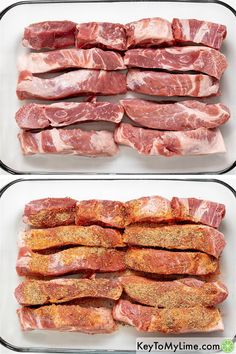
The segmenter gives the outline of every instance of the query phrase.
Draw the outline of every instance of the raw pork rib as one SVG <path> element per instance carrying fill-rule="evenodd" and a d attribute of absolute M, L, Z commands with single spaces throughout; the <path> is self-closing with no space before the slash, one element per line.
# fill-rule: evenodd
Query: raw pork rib
<path fill-rule="evenodd" d="M 69 198 L 46 198 L 34 200 L 26 204 L 25 206 L 23 218 L 24 223 L 36 227 L 53 227 L 63 225 L 67 225 L 74 224 L 75 220 L 75 212 L 76 200 Z"/>
<path fill-rule="evenodd" d="M 213 273 L 215 273 L 219 265 L 218 260 L 206 254 L 199 252 L 176 252 L 152 249 L 142 248 L 129 248 L 125 256 L 125 263 L 128 268 L 139 271 L 164 275 L 173 274 L 207 275 Z"/>
<path fill-rule="evenodd" d="M 120 54 L 110 51 L 104 51 L 98 48 L 94 48 L 86 50 L 72 48 L 74 49 L 64 49 L 51 52 L 36 53 L 32 53 L 25 55 L 21 57 L 18 63 L 18 70 L 22 71 L 26 70 L 32 73 L 44 73 L 52 71 L 58 71 L 63 70 L 69 68 L 81 68 L 94 69 L 113 70 L 126 69 L 123 60 Z"/>
<path fill-rule="evenodd" d="M 219 90 L 219 82 L 218 80 L 203 74 L 173 74 L 165 72 L 159 72 L 144 70 L 134 69 L 128 70 L 127 79 L 127 89 L 139 93 L 158 96 L 165 96 L 169 97 L 178 96 L 203 97 L 214 96 L 218 94 Z"/>
<path fill-rule="evenodd" d="M 148 18 L 126 24 L 127 42 L 127 48 L 132 47 L 138 46 L 145 47 L 156 46 L 166 44 L 171 45 L 173 42 L 173 37 L 172 32 L 171 23 L 164 19 L 160 18 Z"/>
<path fill-rule="evenodd" d="M 108 102 L 97 102 L 94 100 L 91 102 L 60 102 L 47 105 L 32 103 L 27 104 L 21 107 L 16 114 L 16 122 L 21 129 L 41 129 L 49 127 L 60 127 L 82 122 L 91 121 L 106 121 L 116 123 L 120 123 L 123 117 L 124 111 L 121 105 Z"/>
<path fill-rule="evenodd" d="M 72 154 L 91 157 L 106 156 L 113 156 L 118 152 L 118 148 L 114 141 L 113 133 L 108 131 L 84 131 L 80 129 L 73 129 L 69 130 L 63 129 L 57 129 L 55 128 L 51 130 L 45 130 L 37 133 L 33 133 L 29 131 L 21 131 L 18 135 L 23 155 L 42 154 Z"/>
<path fill-rule="evenodd" d="M 180 19 L 174 18 L 172 24 L 173 33 L 175 41 L 176 41 L 182 44 L 188 43 L 200 44 L 208 46 L 216 49 L 220 49 L 221 45 L 227 34 L 227 30 L 226 26 L 219 24 L 193 19 Z"/>
<path fill-rule="evenodd" d="M 127 225 L 132 223 L 141 222 L 168 222 L 173 220 L 172 212 L 171 207 L 170 201 L 165 198 L 158 196 L 152 196 L 150 197 L 144 197 L 137 199 L 131 200 L 125 203 L 126 210 L 127 216 Z"/>
<path fill-rule="evenodd" d="M 134 304 L 126 300 L 120 300 L 117 305 L 113 308 L 113 315 L 114 319 L 125 323 L 135 327 L 140 331 L 149 332 L 174 333 L 203 332 L 208 332 L 222 330 L 224 329 L 222 319 L 218 309 L 211 307 L 207 307 L 199 306 L 183 308 L 161 309 L 153 308 Z"/>
<path fill-rule="evenodd" d="M 123 243 L 122 236 L 120 231 L 109 228 L 103 228 L 100 226 L 95 225 L 89 226 L 79 226 L 71 225 L 69 226 L 61 226 L 53 228 L 45 229 L 32 229 L 24 232 L 20 232 L 19 236 L 18 243 L 19 248 L 23 247 L 27 247 L 34 251 L 66 246 L 70 245 L 76 246 L 76 245 L 104 247 L 106 248 L 119 247 L 123 247 L 126 245 Z"/>
<path fill-rule="evenodd" d="M 214 256 L 218 259 L 226 243 L 223 234 L 213 228 L 207 226 L 187 224 L 185 225 L 170 225 L 166 226 L 152 225 L 133 225 L 126 227 L 124 237 L 124 242 L 130 245 L 150 247 L 155 247 L 171 249 L 186 250 L 198 250 Z"/>
<path fill-rule="evenodd" d="M 23 282 L 16 288 L 15 293 L 16 300 L 23 306 L 42 305 L 52 303 L 62 303 L 76 299 L 88 297 L 103 298 L 117 300 L 120 298 L 122 291 L 122 287 L 117 280 L 100 278 L 96 279 L 85 279 L 59 278 L 48 281 L 36 280 L 26 280 Z"/>
<path fill-rule="evenodd" d="M 218 51 L 211 48 L 194 46 L 174 47 L 158 49 L 133 49 L 126 51 L 123 63 L 129 67 L 136 67 L 154 69 L 164 69 L 170 71 L 195 71 L 204 73 L 214 77 L 219 80 L 227 67 L 227 61 L 224 55 Z"/>
<path fill-rule="evenodd" d="M 73 46 L 75 43 L 75 37 L 76 23 L 69 21 L 44 21 L 46 22 L 35 23 L 25 28 L 24 35 L 22 43 L 25 47 L 31 48 L 37 50 L 46 49 L 44 48 L 50 49 L 65 48 L 63 47 Z"/>
<path fill-rule="evenodd" d="M 18 97 L 20 100 L 33 98 L 49 100 L 54 100 L 72 96 L 91 94 L 95 94 L 112 95 L 124 93 L 126 92 L 126 75 L 115 71 L 91 70 L 82 69 L 73 71 L 48 79 L 43 79 L 38 77 L 34 77 L 29 71 L 22 71 L 19 76 L 17 87 L 17 93 Z"/>
<path fill-rule="evenodd" d="M 132 275 L 128 275 L 119 278 L 125 291 L 131 299 L 142 304 L 157 307 L 169 308 L 180 307 L 191 307 L 199 305 L 206 306 L 214 306 L 222 302 L 227 298 L 228 294 L 227 288 L 220 281 L 210 282 L 205 282 L 192 278 L 186 278 L 170 281 L 155 281 L 143 277 Z"/>
<path fill-rule="evenodd" d="M 160 155 L 168 157 L 186 155 L 199 155 L 221 153 L 226 151 L 222 135 L 219 129 L 209 130 L 205 128 L 200 128 L 195 130 L 185 131 L 161 131 L 139 128 L 126 123 L 121 123 L 119 127 L 115 131 L 115 142 L 129 146 L 136 150 L 141 154 L 148 155 Z"/>
<path fill-rule="evenodd" d="M 91 22 L 87 23 L 81 23 L 76 26 L 76 48 L 83 48 L 100 47 L 106 49 L 120 50 L 122 51 L 126 49 L 126 36 L 125 27 L 121 24 L 116 23 L 100 22 Z"/>
<path fill-rule="evenodd" d="M 77 202 L 76 206 L 76 210 L 75 225 L 87 225 L 96 224 L 104 226 L 108 226 L 118 228 L 124 228 L 126 224 L 126 208 L 124 203 L 118 201 L 104 200 L 86 200 Z"/>
<path fill-rule="evenodd" d="M 124 257 L 125 253 L 122 251 L 118 251 L 113 249 L 109 249 L 92 247 L 77 247 L 73 248 L 70 248 L 53 254 L 45 255 L 34 253 L 27 248 L 21 248 L 17 259 L 16 268 L 18 275 L 23 276 L 35 275 L 48 276 L 57 276 L 70 273 L 77 273 L 86 270 L 90 270 L 104 272 L 112 272 L 126 269 L 125 268 Z"/>
<path fill-rule="evenodd" d="M 51 305 L 38 308 L 32 308 L 24 307 L 17 310 L 18 317 L 23 331 L 36 330 L 49 330 L 81 332 L 90 334 L 101 333 L 110 333 L 116 330 L 117 327 L 113 319 L 111 310 L 103 307 L 99 308 L 85 308 L 78 305 Z"/>
<path fill-rule="evenodd" d="M 160 103 L 137 99 L 125 99 L 120 101 L 128 117 L 136 123 L 148 128 L 164 130 L 173 130 L 177 131 L 198 129 L 199 128 L 215 128 L 225 123 L 230 117 L 229 109 L 224 105 L 220 103 L 214 104 L 208 104 L 193 100 L 184 101 L 172 103 Z"/>
<path fill-rule="evenodd" d="M 180 221 L 189 221 L 197 223 L 201 223 L 213 227 L 218 228 L 221 222 L 224 217 L 226 212 L 225 205 L 205 200 L 198 199 L 194 198 L 180 198 L 174 197 L 171 201 L 171 205 L 175 219 L 175 220 Z"/>

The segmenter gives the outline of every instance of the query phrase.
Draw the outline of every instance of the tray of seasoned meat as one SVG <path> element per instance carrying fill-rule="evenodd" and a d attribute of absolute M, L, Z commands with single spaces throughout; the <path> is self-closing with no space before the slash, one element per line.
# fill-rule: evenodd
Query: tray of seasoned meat
<path fill-rule="evenodd" d="M 228 185 L 217 180 L 193 179 L 176 180 L 124 179 L 89 180 L 73 179 L 30 179 L 13 181 L 1 191 L 0 206 L 1 215 L 0 226 L 4 230 L 0 250 L 1 281 L 4 285 L 0 294 L 0 317 L 8 319 L 0 329 L 0 342 L 15 350 L 33 352 L 38 350 L 62 353 L 73 352 L 93 353 L 113 351 L 124 354 L 130 351 L 135 351 L 136 339 L 142 337 L 166 338 L 170 336 L 179 337 L 183 332 L 185 341 L 193 336 L 202 341 L 207 338 L 233 338 L 235 334 L 234 308 L 235 280 L 233 269 L 234 263 L 235 235 L 236 192 Z"/>
<path fill-rule="evenodd" d="M 68 2 L 24 2 L 21 6 L 15 4 L 2 13 L 0 22 L 1 48 L 0 74 L 4 83 L 1 94 L 2 118 L 0 124 L 0 160 L 2 168 L 13 173 L 68 174 L 192 174 L 223 173 L 232 169 L 236 162 L 235 157 L 236 125 L 234 117 L 236 113 L 233 78 L 236 55 L 234 35 L 236 31 L 236 13 L 230 6 L 212 1 L 160 1 L 132 1 L 124 2 L 116 0 L 111 3 L 104 1 L 82 3 L 78 1 Z M 17 27 L 13 25 L 17 17 Z"/>

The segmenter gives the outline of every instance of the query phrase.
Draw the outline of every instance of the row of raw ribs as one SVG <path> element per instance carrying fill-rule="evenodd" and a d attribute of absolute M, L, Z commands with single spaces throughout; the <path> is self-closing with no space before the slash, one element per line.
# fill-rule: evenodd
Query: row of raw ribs
<path fill-rule="evenodd" d="M 223 283 L 215 278 L 219 272 L 219 258 L 225 245 L 224 235 L 217 230 L 225 214 L 225 206 L 218 203 L 191 198 L 174 198 L 170 201 L 159 196 L 152 196 L 124 202 L 103 200 L 92 200 L 78 201 L 68 198 L 49 198 L 32 201 L 26 205 L 23 220 L 33 228 L 20 233 L 18 242 L 19 252 L 16 268 L 18 275 L 28 277 L 17 288 L 15 292 L 16 299 L 22 306 L 17 313 L 23 330 L 44 329 L 67 331 L 79 331 L 87 333 L 110 333 L 117 329 L 119 322 L 126 323 L 142 331 L 170 333 L 215 331 L 223 329 L 223 322 L 219 311 L 215 306 L 225 300 L 228 294 L 227 289 Z"/>

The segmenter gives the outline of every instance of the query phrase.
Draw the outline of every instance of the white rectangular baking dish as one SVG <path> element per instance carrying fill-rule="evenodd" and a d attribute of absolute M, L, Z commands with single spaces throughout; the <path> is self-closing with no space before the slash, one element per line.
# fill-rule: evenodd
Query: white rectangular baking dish
<path fill-rule="evenodd" d="M 48 1 L 36 2 L 26 1 L 14 4 L 3 12 L 0 16 L 0 34 L 1 38 L 0 47 L 0 105 L 1 109 L 0 130 L 0 153 L 1 167 L 12 173 L 22 173 L 47 174 L 55 173 L 132 174 L 160 174 L 223 173 L 233 168 L 236 160 L 236 102 L 235 79 L 236 47 L 235 41 L 236 25 L 236 14 L 234 10 L 224 3 L 213 0 L 191 1 L 181 1 L 177 0 L 169 1 L 147 1 L 96 1 L 54 2 Z M 223 78 L 221 86 L 222 94 L 221 98 L 209 99 L 208 102 L 220 101 L 228 105 L 232 113 L 232 118 L 221 130 L 226 143 L 227 153 L 215 155 L 191 157 L 174 157 L 174 158 L 142 156 L 130 148 L 122 146 L 119 154 L 111 158 L 91 158 L 61 155 L 30 156 L 26 157 L 22 156 L 17 136 L 19 130 L 14 118 L 16 112 L 23 103 L 18 100 L 15 93 L 18 73 L 16 68 L 17 58 L 27 50 L 21 46 L 21 40 L 24 28 L 31 23 L 48 20 L 71 20 L 76 22 L 99 21 L 105 21 L 126 23 L 134 20 L 155 16 L 163 17 L 170 20 L 174 17 L 203 19 L 228 25 L 228 36 L 222 48 L 227 57 L 229 66 Z M 111 129 L 109 123 L 81 124 L 81 128 L 88 128 Z M 100 96 L 100 100 L 106 99 L 116 101 L 123 97 L 121 96 L 106 98 Z M 132 97 L 136 94 L 128 93 L 127 97 Z M 80 99 L 74 97 L 71 101 Z"/>
<path fill-rule="evenodd" d="M 135 350 L 136 338 L 142 336 L 154 337 L 154 334 L 144 334 L 137 332 L 134 328 L 122 327 L 116 333 L 109 335 L 88 335 L 79 333 L 36 331 L 23 333 L 20 328 L 16 312 L 18 305 L 13 295 L 15 287 L 19 284 L 20 280 L 15 271 L 15 264 L 18 250 L 16 241 L 19 230 L 24 227 L 21 220 L 24 204 L 33 199 L 48 197 L 60 197 L 69 196 L 76 199 L 103 198 L 124 201 L 134 198 L 151 195 L 161 195 L 168 198 L 175 196 L 204 198 L 226 204 L 226 216 L 222 224 L 221 230 L 225 235 L 227 243 L 222 255 L 220 279 L 224 281 L 228 288 L 229 295 L 226 301 L 219 306 L 222 314 L 225 327 L 224 333 L 217 333 L 188 335 L 184 334 L 183 338 L 194 336 L 201 338 L 210 336 L 234 338 L 236 330 L 235 304 L 236 298 L 236 277 L 235 272 L 236 226 L 235 222 L 236 208 L 235 191 L 223 182 L 211 180 L 77 180 L 19 180 L 9 184 L 6 188 L 1 191 L 0 200 L 0 227 L 1 231 L 0 246 L 0 282 L 1 286 L 0 297 L 0 342 L 11 349 L 23 352 L 57 352 L 61 353 L 78 352 L 84 353 L 88 351 L 105 353 L 110 350 L 119 353 L 127 353 Z"/>

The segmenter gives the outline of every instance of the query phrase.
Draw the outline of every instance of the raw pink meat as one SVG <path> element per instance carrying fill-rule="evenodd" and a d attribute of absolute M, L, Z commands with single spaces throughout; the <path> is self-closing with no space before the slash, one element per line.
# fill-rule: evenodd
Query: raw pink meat
<path fill-rule="evenodd" d="M 127 88 L 132 91 L 145 94 L 159 96 L 181 96 L 202 97 L 213 96 L 218 94 L 219 90 L 219 82 L 218 80 L 203 74 L 174 74 L 163 72 L 147 71 L 149 70 L 130 69 L 127 75 Z"/>
<path fill-rule="evenodd" d="M 38 330 L 54 330 L 61 331 L 80 332 L 92 334 L 103 333 L 109 333 L 114 332 L 117 328 L 112 316 L 112 312 L 110 309 L 103 307 L 96 308 L 92 307 L 88 308 L 77 305 L 49 305 L 36 308 L 23 307 L 17 310 L 18 317 L 23 331 Z"/>
<path fill-rule="evenodd" d="M 221 45 L 227 34 L 227 30 L 226 26 L 219 24 L 193 19 L 179 19 L 175 18 L 172 22 L 173 33 L 175 41 L 176 41 L 182 44 L 188 43 L 200 44 L 208 46 L 216 49 L 220 49 Z"/>
<path fill-rule="evenodd" d="M 126 50 L 126 36 L 125 27 L 121 24 L 117 23 L 99 22 L 91 22 L 87 23 L 81 23 L 76 26 L 76 48 L 84 48 L 99 47 L 107 49 L 120 50 Z"/>
<path fill-rule="evenodd" d="M 45 79 L 34 77 L 29 71 L 22 71 L 19 76 L 17 87 L 17 92 L 18 98 L 22 100 L 25 99 L 34 98 L 50 100 L 54 100 L 72 96 L 91 94 L 95 94 L 112 95 L 124 93 L 126 92 L 126 75 L 115 71 L 92 70 L 80 69 L 81 70 L 72 71 L 49 79 Z"/>
<path fill-rule="evenodd" d="M 55 51 L 38 53 L 30 53 L 23 56 L 19 58 L 18 67 L 19 71 L 23 71 L 26 70 L 32 73 L 44 73 L 54 71 L 58 71 L 63 70 L 69 68 L 83 68 L 92 69 L 115 70 L 124 69 L 126 68 L 124 64 L 122 56 L 118 53 L 110 51 L 105 51 L 101 49 L 97 48 L 86 49 L 88 50 L 71 48 L 72 49 L 64 49 Z"/>
<path fill-rule="evenodd" d="M 25 28 L 24 35 L 22 43 L 25 47 L 31 48 L 36 50 L 40 50 L 45 48 L 48 49 L 54 49 L 67 47 L 75 44 L 75 35 L 76 23 L 69 21 L 46 21 L 32 24 Z"/>
<path fill-rule="evenodd" d="M 180 131 L 175 132 L 159 131 L 135 127 L 129 124 L 123 123 L 115 130 L 115 142 L 129 146 L 136 150 L 141 154 L 148 155 L 162 155 L 168 157 L 186 155 L 202 155 L 207 154 L 222 153 L 226 151 L 222 135 L 218 129 L 209 130 L 205 128 L 201 128 L 194 130 L 182 132 Z"/>
<path fill-rule="evenodd" d="M 118 148 L 114 140 L 112 132 L 106 131 L 85 131 L 78 129 L 68 130 L 55 128 L 51 130 L 45 130 L 37 133 L 33 133 L 28 131 L 21 131 L 18 136 L 21 145 L 22 153 L 25 155 L 40 154 L 44 154 L 48 153 L 53 154 L 73 154 L 92 157 L 105 156 L 113 156 L 118 152 Z"/>
<path fill-rule="evenodd" d="M 219 203 L 193 198 L 180 198 L 174 197 L 171 201 L 171 205 L 175 219 L 175 220 L 180 221 L 189 221 L 204 224 L 213 227 L 218 228 L 221 222 L 224 217 L 226 212 L 225 205 Z"/>
<path fill-rule="evenodd" d="M 60 127 L 87 121 L 106 121 L 116 123 L 120 123 L 123 117 L 124 111 L 121 105 L 108 102 L 97 102 L 94 100 L 91 102 L 60 102 L 49 105 L 38 104 L 34 103 L 26 104 L 19 109 L 16 114 L 16 120 L 19 127 L 23 129 L 33 129 L 46 128 L 50 126 L 55 127 Z"/>
<path fill-rule="evenodd" d="M 162 103 L 154 102 L 138 99 L 125 99 L 120 101 L 125 110 L 126 115 L 136 123 L 148 128 L 164 130 L 173 130 L 177 131 L 197 129 L 202 127 L 207 128 L 215 128 L 227 122 L 230 117 L 229 109 L 224 105 L 220 103 L 216 104 L 207 104 L 199 101 L 191 100 L 172 103 Z"/>
<path fill-rule="evenodd" d="M 138 46 L 145 47 L 156 46 L 166 44 L 172 45 L 173 41 L 173 37 L 172 32 L 171 23 L 164 19 L 160 18 L 148 18 L 126 24 L 127 42 L 127 48 L 132 47 Z"/>
<path fill-rule="evenodd" d="M 187 46 L 185 47 L 176 47 L 153 49 L 133 49 L 129 50 L 125 53 L 124 62 L 128 67 L 136 67 L 154 69 L 164 69 L 170 71 L 193 71 L 205 73 L 218 79 L 219 80 L 227 67 L 227 61 L 224 55 L 218 51 L 214 49 L 201 46 Z"/>
<path fill-rule="evenodd" d="M 114 319 L 125 323 L 135 327 L 139 331 L 149 332 L 172 333 L 204 332 L 218 331 L 224 329 L 223 322 L 219 310 L 213 307 L 209 307 L 197 306 L 188 308 L 178 307 L 170 309 L 159 309 L 151 307 L 134 304 L 126 300 L 121 300 L 113 307 L 113 317 Z"/>

